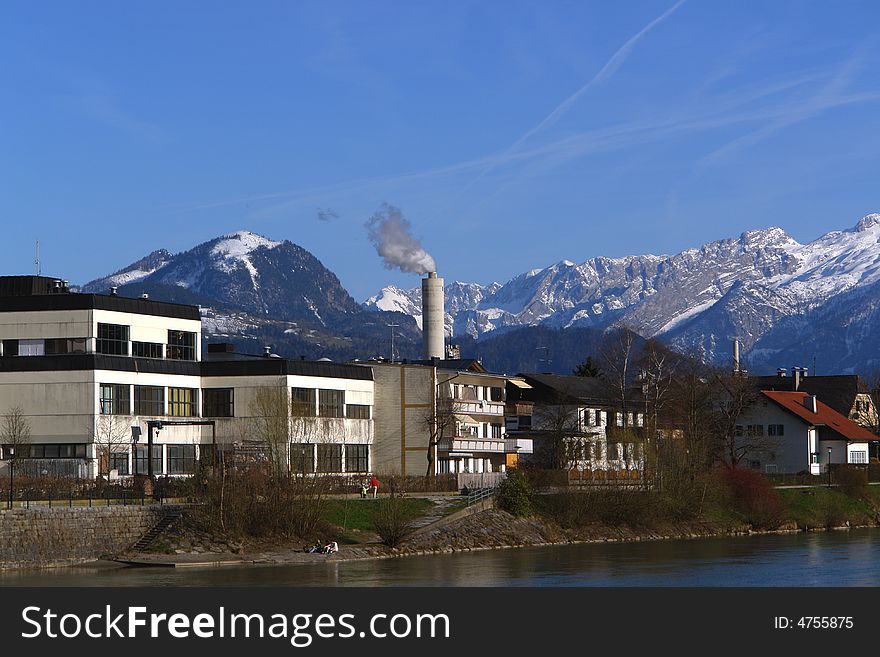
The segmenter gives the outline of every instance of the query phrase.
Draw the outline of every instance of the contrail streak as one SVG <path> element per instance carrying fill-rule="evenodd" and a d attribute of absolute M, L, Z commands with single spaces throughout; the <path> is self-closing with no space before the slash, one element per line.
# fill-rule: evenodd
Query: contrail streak
<path fill-rule="evenodd" d="M 464 188 L 467 189 L 489 173 L 501 163 L 505 162 L 519 147 L 534 135 L 552 125 L 572 107 L 577 101 L 582 96 L 595 85 L 611 77 L 620 67 L 640 40 L 654 28 L 677 10 L 687 0 L 679 0 L 662 14 L 649 23 L 620 47 L 591 80 L 566 99 L 538 124 L 523 135 L 515 142 L 497 159 L 481 171 L 475 179 Z"/>

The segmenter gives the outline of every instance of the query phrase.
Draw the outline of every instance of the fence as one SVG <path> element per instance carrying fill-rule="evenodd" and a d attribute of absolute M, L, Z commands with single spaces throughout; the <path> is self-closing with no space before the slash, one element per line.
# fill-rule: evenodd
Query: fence
<path fill-rule="evenodd" d="M 72 490 L 65 494 L 60 494 L 51 490 L 45 492 L 28 490 L 16 491 L 11 497 L 8 489 L 0 491 L 0 509 L 19 508 L 93 507 L 102 506 L 142 506 L 152 504 L 157 502 L 152 496 L 146 495 L 144 491 L 122 489 L 118 491 L 98 491 L 93 489 L 75 494 Z M 158 503 L 163 503 L 164 498 L 160 496 Z"/>
<path fill-rule="evenodd" d="M 494 488 L 506 477 L 506 473 L 502 472 L 490 472 L 486 473 L 458 473 L 456 476 L 458 489 L 466 489 Z"/>
<path fill-rule="evenodd" d="M 841 472 L 848 471 L 861 471 L 866 473 L 868 482 L 875 483 L 880 482 L 880 464 L 830 464 L 830 474 L 827 469 L 818 475 L 812 475 L 808 473 L 792 473 L 788 474 L 778 473 L 768 473 L 764 475 L 776 486 L 810 486 L 831 484 L 835 485 Z"/>

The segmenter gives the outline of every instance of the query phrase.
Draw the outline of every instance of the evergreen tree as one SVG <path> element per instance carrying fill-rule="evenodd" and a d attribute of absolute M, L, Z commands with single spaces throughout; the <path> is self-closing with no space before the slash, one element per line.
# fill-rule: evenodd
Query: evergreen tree
<path fill-rule="evenodd" d="M 574 368 L 573 373 L 578 376 L 595 378 L 603 376 L 603 373 L 597 362 L 589 355 L 584 362 L 580 363 Z"/>

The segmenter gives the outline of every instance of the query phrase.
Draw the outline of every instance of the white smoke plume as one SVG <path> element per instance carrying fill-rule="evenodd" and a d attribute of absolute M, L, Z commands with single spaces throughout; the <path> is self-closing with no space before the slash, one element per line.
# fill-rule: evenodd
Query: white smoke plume
<path fill-rule="evenodd" d="M 385 267 L 389 269 L 399 268 L 403 272 L 422 274 L 436 270 L 436 265 L 432 256 L 424 250 L 420 242 L 411 235 L 411 224 L 397 207 L 385 203 L 380 210 L 367 220 L 366 225 L 369 238 L 376 248 L 378 254 L 383 258 Z"/>

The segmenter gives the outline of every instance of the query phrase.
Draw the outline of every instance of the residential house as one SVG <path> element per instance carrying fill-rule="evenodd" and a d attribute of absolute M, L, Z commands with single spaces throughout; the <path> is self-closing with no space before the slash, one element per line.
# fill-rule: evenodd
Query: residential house
<path fill-rule="evenodd" d="M 639 388 L 632 388 L 625 403 L 618 399 L 604 379 L 598 378 L 544 374 L 521 374 L 507 386 L 508 403 L 513 411 L 514 404 L 531 403 L 532 416 L 516 416 L 515 423 L 511 415 L 509 426 L 513 436 L 530 436 L 535 446 L 531 456 L 524 456 L 522 460 L 544 467 L 593 472 L 602 471 L 641 471 L 644 466 L 643 444 L 645 427 L 644 398 Z"/>
<path fill-rule="evenodd" d="M 816 475 L 826 472 L 830 464 L 864 464 L 868 462 L 869 446 L 880 439 L 869 431 L 838 412 L 818 398 L 804 391 L 762 390 L 758 400 L 741 417 L 736 429 L 738 435 L 752 446 L 745 457 L 751 467 L 769 473 L 808 473 Z"/>

